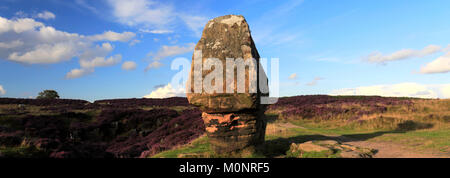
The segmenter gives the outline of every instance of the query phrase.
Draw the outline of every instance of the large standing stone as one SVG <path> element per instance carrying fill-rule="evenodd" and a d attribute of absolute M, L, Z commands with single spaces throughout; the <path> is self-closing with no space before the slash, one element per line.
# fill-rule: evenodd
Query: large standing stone
<path fill-rule="evenodd" d="M 259 59 L 260 57 L 251 36 L 249 27 L 243 16 L 233 15 L 226 15 L 211 20 L 206 24 L 201 38 L 195 48 L 189 82 L 187 86 L 188 91 L 187 96 L 190 103 L 199 107 L 203 112 L 202 116 L 210 142 L 216 153 L 229 153 L 256 146 L 263 143 L 265 134 L 266 122 L 264 115 L 265 106 L 261 105 L 261 96 L 268 96 L 268 91 L 262 94 L 260 88 L 267 88 L 267 82 L 261 86 L 259 80 L 267 80 L 264 71 L 257 72 L 260 68 Z M 222 62 L 223 68 L 223 93 L 210 93 L 203 91 L 195 93 L 194 86 L 200 84 L 195 81 L 194 73 L 199 71 L 195 68 L 194 55 L 200 51 L 202 56 L 201 61 L 203 66 L 208 58 L 217 58 Z M 245 92 L 238 92 L 237 69 L 227 71 L 226 60 L 228 58 L 248 60 L 255 59 L 256 63 L 256 71 L 249 68 L 245 68 Z M 202 80 L 216 68 L 209 70 L 202 70 L 201 74 Z M 230 72 L 234 72 L 234 80 L 227 82 L 226 77 Z M 256 92 L 251 91 L 251 81 L 256 83 Z M 231 86 L 232 91 L 227 91 L 227 86 Z M 255 75 L 251 75 L 253 71 Z"/>

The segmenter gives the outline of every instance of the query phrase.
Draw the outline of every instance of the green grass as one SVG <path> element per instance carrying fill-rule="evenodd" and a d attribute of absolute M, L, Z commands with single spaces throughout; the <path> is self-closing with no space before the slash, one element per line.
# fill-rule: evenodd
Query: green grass
<path fill-rule="evenodd" d="M 286 155 L 287 158 L 339 158 L 340 156 L 340 151 L 334 152 L 333 153 L 329 151 L 324 151 L 318 152 L 314 151 L 310 152 L 304 152 L 302 153 L 298 151 L 296 152 L 287 152 Z"/>
<path fill-rule="evenodd" d="M 189 155 L 185 157 L 215 158 L 228 157 L 227 155 L 218 155 L 214 154 L 212 150 L 208 141 L 208 137 L 207 136 L 203 136 L 195 140 L 190 143 L 177 148 L 161 152 L 155 155 L 151 156 L 151 158 L 177 158 L 181 155 Z M 260 153 L 253 153 L 242 156 L 242 157 L 247 158 L 264 158 L 265 156 Z"/>
<path fill-rule="evenodd" d="M 297 153 L 297 155 L 290 153 L 286 153 L 287 148 L 291 142 L 300 143 L 312 140 L 317 140 L 330 139 L 329 136 L 343 136 L 359 140 L 370 141 L 375 141 L 390 142 L 407 146 L 419 151 L 432 150 L 438 150 L 444 153 L 450 153 L 450 129 L 421 129 L 409 131 L 404 131 L 393 129 L 355 129 L 355 127 L 343 127 L 329 128 L 324 124 L 297 122 L 293 122 L 293 124 L 301 126 L 301 128 L 289 128 L 287 133 L 266 135 L 266 144 L 263 151 L 251 154 L 245 157 L 254 157 L 258 158 L 271 157 L 289 157 L 312 158 L 337 158 L 341 155 L 337 152 L 332 154 L 323 152 L 315 152 Z M 205 136 L 194 141 L 190 144 L 154 155 L 154 157 L 176 158 L 180 154 L 193 154 L 208 155 L 208 157 L 221 157 L 214 154 L 209 146 L 208 138 Z M 279 121 L 274 122 L 268 124 L 275 124 Z"/>
<path fill-rule="evenodd" d="M 208 141 L 208 137 L 204 136 L 195 140 L 189 144 L 182 146 L 178 148 L 162 152 L 151 157 L 156 158 L 177 158 L 179 154 L 198 154 L 211 155 L 212 151 L 211 153 L 210 145 Z"/>
<path fill-rule="evenodd" d="M 301 154 L 300 158 L 338 158 L 340 157 L 338 153 L 334 154 L 331 154 L 331 156 L 328 152 L 324 151 L 321 151 L 323 152 L 306 152 L 302 154 Z"/>
<path fill-rule="evenodd" d="M 437 150 L 448 153 L 450 152 L 450 129 L 440 128 L 421 129 L 423 123 L 421 122 L 410 124 L 412 122 L 403 122 L 406 128 L 403 130 L 398 128 L 388 127 L 377 129 L 358 128 L 350 124 L 347 126 L 332 128 L 327 127 L 326 124 L 321 124 L 294 122 L 294 124 L 299 125 L 307 129 L 311 132 L 316 134 L 331 135 L 343 135 L 350 138 L 369 141 L 378 141 L 398 143 L 419 150 Z"/>
<path fill-rule="evenodd" d="M 383 131 L 388 131 L 391 129 L 377 129 L 359 128 L 352 125 L 351 124 L 342 126 L 336 126 L 335 122 L 333 121 L 316 123 L 312 122 L 296 121 L 292 121 L 290 122 L 294 124 L 302 127 L 307 129 L 294 129 L 295 132 L 307 132 L 313 134 L 335 135 L 343 135 L 360 134 L 364 134 Z"/>
<path fill-rule="evenodd" d="M 294 153 L 286 153 L 290 143 L 300 143 L 312 140 L 317 140 L 332 139 L 341 136 L 357 140 L 373 142 L 389 142 L 406 146 L 416 151 L 438 150 L 444 153 L 450 153 L 450 100 L 427 100 L 407 98 L 396 98 L 399 99 L 412 99 L 414 104 L 410 106 L 402 105 L 386 105 L 387 111 L 383 113 L 376 113 L 369 115 L 365 115 L 357 121 L 350 121 L 347 119 L 353 117 L 352 113 L 343 114 L 331 119 L 321 119 L 321 115 L 311 119 L 293 118 L 281 118 L 277 115 L 284 109 L 273 110 L 267 112 L 268 124 L 276 124 L 284 122 L 289 122 L 300 127 L 284 129 L 282 132 L 271 132 L 265 136 L 266 143 L 262 151 L 246 156 L 249 157 L 297 157 L 308 158 L 339 157 L 339 153 L 332 153 L 310 152 L 299 155 L 291 155 Z M 219 157 L 211 151 L 207 137 L 205 136 L 194 141 L 190 144 L 157 154 L 152 157 L 177 157 L 181 154 L 193 154 L 208 155 L 208 157 Z M 338 98 L 346 98 L 365 99 L 362 96 L 335 96 Z M 345 106 L 348 107 L 355 107 L 360 110 L 364 110 L 369 109 L 356 105 Z"/>
<path fill-rule="evenodd" d="M 401 133 L 393 133 L 384 135 L 373 139 L 373 141 L 378 141 L 393 142 L 402 144 L 420 151 L 421 150 L 434 150 L 439 151 L 445 153 L 450 153 L 450 130 L 446 129 L 447 130 L 418 130 L 409 132 Z"/>
<path fill-rule="evenodd" d="M 40 150 L 33 146 L 25 147 L 20 146 L 18 147 L 0 147 L 0 153 L 6 158 L 44 158 L 48 156 L 47 153 L 41 150 Z"/>

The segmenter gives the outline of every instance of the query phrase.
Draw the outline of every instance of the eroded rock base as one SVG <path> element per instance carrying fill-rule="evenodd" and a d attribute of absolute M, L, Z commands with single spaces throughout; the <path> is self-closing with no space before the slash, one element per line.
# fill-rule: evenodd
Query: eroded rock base
<path fill-rule="evenodd" d="M 212 148 L 216 154 L 235 153 L 244 150 L 254 150 L 258 146 L 264 143 L 265 131 L 267 123 L 263 112 L 259 111 L 253 111 L 255 112 L 235 113 L 218 113 L 210 114 L 203 112 L 202 116 L 206 129 L 207 134 Z"/>

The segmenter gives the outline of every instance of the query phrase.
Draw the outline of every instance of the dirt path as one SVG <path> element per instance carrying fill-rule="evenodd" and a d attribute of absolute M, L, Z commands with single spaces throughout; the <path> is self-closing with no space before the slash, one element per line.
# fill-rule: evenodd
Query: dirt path
<path fill-rule="evenodd" d="M 407 147 L 403 145 L 390 142 L 383 142 L 367 141 L 355 140 L 351 138 L 343 136 L 334 136 L 326 135 L 324 136 L 334 137 L 338 141 L 359 147 L 375 149 L 378 152 L 374 156 L 374 158 L 450 158 L 450 154 L 440 153 L 428 151 L 419 152 Z"/>
<path fill-rule="evenodd" d="M 316 132 L 315 133 L 331 138 L 332 139 L 344 143 L 352 145 L 359 147 L 375 149 L 378 152 L 374 156 L 374 158 L 450 158 L 450 154 L 442 153 L 441 152 L 423 151 L 419 152 L 403 145 L 390 142 L 363 141 L 359 140 L 355 140 L 355 139 L 340 135 L 328 135 Z M 308 130 L 310 130 L 306 128 L 302 127 L 296 127 Z"/>
<path fill-rule="evenodd" d="M 348 142 L 344 142 L 355 146 L 375 149 L 378 151 L 377 152 L 374 156 L 374 158 L 450 158 L 449 154 L 438 153 L 426 152 L 419 152 L 411 150 L 402 145 L 386 142 L 379 142 L 359 141 L 352 141 Z"/>

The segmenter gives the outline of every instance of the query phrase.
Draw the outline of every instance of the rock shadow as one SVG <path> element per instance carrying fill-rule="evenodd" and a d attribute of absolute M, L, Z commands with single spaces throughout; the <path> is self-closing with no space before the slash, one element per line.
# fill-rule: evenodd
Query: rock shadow
<path fill-rule="evenodd" d="M 364 141 L 373 138 L 381 136 L 385 134 L 389 134 L 394 133 L 399 134 L 408 132 L 416 130 L 432 128 L 434 124 L 426 123 L 421 123 L 413 121 L 406 121 L 397 125 L 397 129 L 390 131 L 379 131 L 371 133 L 353 134 L 346 134 L 339 136 L 329 136 L 317 134 L 311 135 L 303 135 L 285 138 L 279 138 L 272 140 L 267 140 L 263 146 L 259 150 L 260 154 L 270 158 L 281 156 L 286 154 L 286 151 L 288 151 L 292 143 L 301 143 L 309 141 L 334 140 L 343 143 L 353 141 Z"/>

